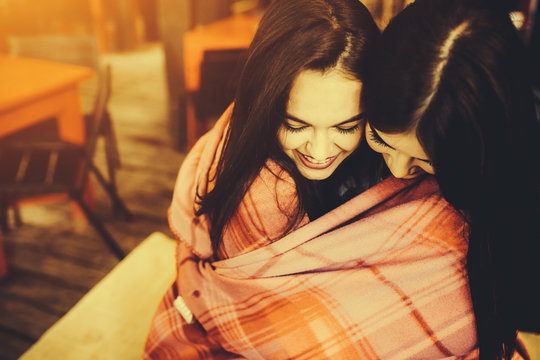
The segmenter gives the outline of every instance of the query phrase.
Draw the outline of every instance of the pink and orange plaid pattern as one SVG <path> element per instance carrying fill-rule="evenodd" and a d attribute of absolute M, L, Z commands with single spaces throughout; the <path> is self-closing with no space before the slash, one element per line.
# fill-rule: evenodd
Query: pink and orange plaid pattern
<path fill-rule="evenodd" d="M 294 231 L 279 239 L 271 235 L 279 233 L 288 217 L 287 208 L 296 204 L 294 186 L 271 162 L 250 189 L 233 222 L 223 234 L 223 260 L 210 262 L 211 249 L 207 222 L 194 217 L 193 201 L 196 189 L 211 171 L 228 120 L 228 112 L 213 130 L 202 138 L 190 153 L 181 168 L 169 214 L 170 226 L 179 239 L 177 258 L 178 279 L 168 291 L 158 309 L 147 340 L 145 359 L 477 359 L 475 327 L 465 267 L 467 224 L 440 195 L 435 180 L 430 177 L 414 180 L 388 179 L 315 221 L 307 223 L 307 219 Z M 179 295 L 197 320 L 189 324 L 173 304 Z"/>

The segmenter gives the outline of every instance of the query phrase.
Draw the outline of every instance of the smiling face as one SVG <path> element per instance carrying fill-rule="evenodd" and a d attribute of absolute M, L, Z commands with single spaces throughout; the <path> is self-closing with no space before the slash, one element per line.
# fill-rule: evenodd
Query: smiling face
<path fill-rule="evenodd" d="M 302 175 L 311 180 L 320 180 L 328 178 L 345 158 L 351 154 L 358 146 L 363 132 L 363 119 L 360 109 L 360 103 L 361 81 L 351 79 L 338 70 L 334 69 L 326 72 L 307 70 L 300 73 L 295 80 L 291 89 L 284 122 L 278 132 L 278 137 L 283 150 L 293 161 Z"/>
<path fill-rule="evenodd" d="M 390 134 L 381 132 L 374 129 L 367 122 L 366 127 L 366 140 L 370 147 L 375 151 L 381 153 L 389 169 L 396 178 L 413 178 L 425 172 L 431 174 L 436 174 L 429 159 L 418 140 L 415 133 L 411 132 L 400 134 Z"/>

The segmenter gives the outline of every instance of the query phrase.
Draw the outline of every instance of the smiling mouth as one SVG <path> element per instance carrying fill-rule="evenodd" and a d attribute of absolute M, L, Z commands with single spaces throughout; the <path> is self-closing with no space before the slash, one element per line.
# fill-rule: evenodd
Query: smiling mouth
<path fill-rule="evenodd" d="M 297 151 L 296 151 L 298 156 L 304 165 L 309 168 L 318 170 L 323 169 L 330 167 L 337 158 L 339 154 L 328 158 L 321 162 L 317 161 L 314 161 L 314 159 Z"/>

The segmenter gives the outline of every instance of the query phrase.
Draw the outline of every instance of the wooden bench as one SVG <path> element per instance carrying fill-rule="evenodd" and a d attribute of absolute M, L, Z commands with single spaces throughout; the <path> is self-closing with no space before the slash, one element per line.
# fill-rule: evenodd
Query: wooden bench
<path fill-rule="evenodd" d="M 20 359 L 26 360 L 37 359 L 41 360 L 100 359 L 141 359 L 145 341 L 154 313 L 163 295 L 175 279 L 175 253 L 176 241 L 160 233 L 153 233 L 138 246 L 105 277 L 84 296 L 73 308 L 50 328 L 41 337 Z"/>

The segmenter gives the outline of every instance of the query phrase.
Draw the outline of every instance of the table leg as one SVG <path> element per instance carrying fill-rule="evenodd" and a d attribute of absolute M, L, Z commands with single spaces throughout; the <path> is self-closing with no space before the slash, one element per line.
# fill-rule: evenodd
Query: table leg
<path fill-rule="evenodd" d="M 58 100 L 63 102 L 64 105 L 56 116 L 57 116 L 59 135 L 61 139 L 80 145 L 85 144 L 85 127 L 81 104 L 78 89 L 76 88 L 71 88 L 58 95 Z"/>

